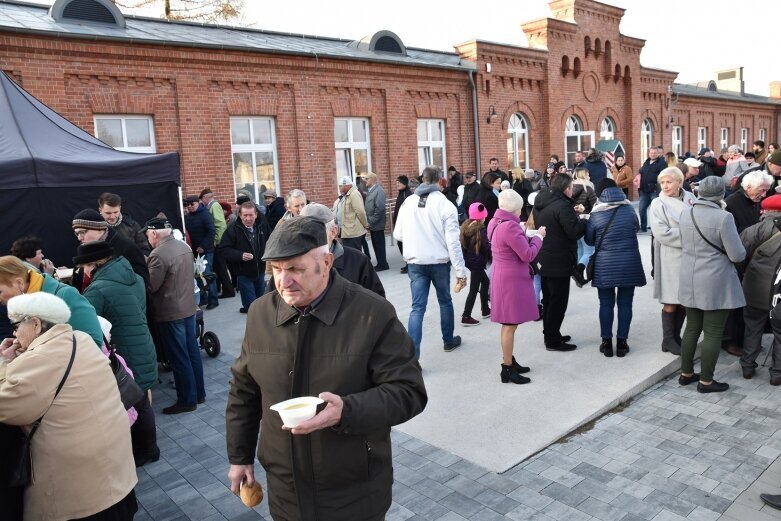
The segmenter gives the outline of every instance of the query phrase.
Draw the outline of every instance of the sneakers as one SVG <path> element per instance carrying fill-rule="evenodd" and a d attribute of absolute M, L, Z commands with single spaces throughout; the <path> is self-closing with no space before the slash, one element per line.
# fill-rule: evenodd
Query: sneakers
<path fill-rule="evenodd" d="M 448 352 L 452 351 L 461 345 L 461 337 L 459 336 L 454 336 L 452 340 L 449 342 L 445 343 L 443 347 L 444 351 Z"/>
<path fill-rule="evenodd" d="M 699 382 L 700 374 L 694 373 L 690 376 L 684 376 L 682 373 L 679 377 L 678 381 L 679 385 L 684 386 L 688 385 L 695 382 Z"/>
<path fill-rule="evenodd" d="M 711 384 L 707 385 L 700 383 L 697 384 L 697 391 L 700 393 L 706 393 L 723 392 L 729 389 L 729 384 L 725 383 L 718 382 L 714 379 Z"/>
<path fill-rule="evenodd" d="M 484 319 L 489 319 L 491 316 L 491 312 L 490 308 L 485 308 L 487 309 L 483 309 L 481 313 L 481 317 Z"/>
<path fill-rule="evenodd" d="M 401 274 L 407 274 L 408 272 L 408 268 L 409 267 L 405 266 L 401 268 L 400 271 Z"/>
<path fill-rule="evenodd" d="M 479 321 L 475 319 L 470 316 L 462 316 L 461 323 L 463 326 L 468 327 L 475 326 L 480 324 L 480 321 Z"/>

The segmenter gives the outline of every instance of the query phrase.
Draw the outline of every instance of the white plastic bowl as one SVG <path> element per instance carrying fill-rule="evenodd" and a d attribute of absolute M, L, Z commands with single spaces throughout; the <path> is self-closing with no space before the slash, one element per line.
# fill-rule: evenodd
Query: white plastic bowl
<path fill-rule="evenodd" d="M 292 428 L 314 417 L 316 413 L 316 409 L 318 405 L 325 402 L 317 397 L 298 397 L 272 405 L 270 409 L 279 413 L 285 427 Z"/>

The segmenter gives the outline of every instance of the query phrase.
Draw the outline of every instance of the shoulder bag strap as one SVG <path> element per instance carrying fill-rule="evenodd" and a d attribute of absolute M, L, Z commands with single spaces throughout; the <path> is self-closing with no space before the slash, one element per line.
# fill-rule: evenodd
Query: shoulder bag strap
<path fill-rule="evenodd" d="M 51 406 L 64 385 L 71 370 L 75 356 L 76 352 L 76 343 L 75 336 L 74 334 L 72 344 L 72 351 L 68 365 L 64 374 L 56 390 L 54 398 L 51 404 L 47 407 L 47 411 Z M 41 422 L 44 416 L 41 416 L 33 425 L 31 430 L 27 437 L 28 444 L 31 441 Z"/>
<path fill-rule="evenodd" d="M 696 230 L 702 239 L 709 245 L 721 253 L 727 255 L 726 251 L 713 243 L 706 238 L 701 231 L 695 219 L 694 214 L 694 207 L 692 207 L 691 215 L 694 226 Z"/>
<path fill-rule="evenodd" d="M 604 239 L 607 232 L 617 213 L 621 206 L 619 205 L 614 209 L 613 213 L 608 221 L 606 226 L 598 242 L 595 247 L 594 256 L 598 252 Z"/>
<path fill-rule="evenodd" d="M 490 242 L 491 240 L 492 242 L 492 237 L 499 225 L 508 221 L 501 219 L 496 219 L 497 223 L 497 224 L 492 231 L 492 234 L 488 237 Z"/>

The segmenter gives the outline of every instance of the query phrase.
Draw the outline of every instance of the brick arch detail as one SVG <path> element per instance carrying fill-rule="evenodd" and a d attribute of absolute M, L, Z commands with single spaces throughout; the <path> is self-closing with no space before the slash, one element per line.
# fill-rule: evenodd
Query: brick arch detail
<path fill-rule="evenodd" d="M 620 117 L 616 111 L 608 107 L 601 112 L 598 117 L 596 123 L 601 125 L 601 121 L 607 116 L 611 117 L 615 124 L 615 134 L 622 130 L 622 125 Z M 599 132 L 599 128 L 594 128 L 597 133 Z"/>
<path fill-rule="evenodd" d="M 589 122 L 589 118 L 587 117 L 586 113 L 580 106 L 576 105 L 572 105 L 567 107 L 562 114 L 561 121 L 561 127 L 563 130 L 566 126 L 566 122 L 570 115 L 574 115 L 578 116 L 584 126 L 583 131 L 595 130 L 595 131 L 599 129 L 593 129 Z"/>
<path fill-rule="evenodd" d="M 508 129 L 509 121 L 513 114 L 520 112 L 525 116 L 531 128 L 537 129 L 537 121 L 533 111 L 529 106 L 521 101 L 514 101 L 504 112 L 502 116 L 503 128 Z"/>
<path fill-rule="evenodd" d="M 427 119 L 429 118 L 434 119 L 447 119 L 449 114 L 447 108 L 441 104 L 437 103 L 420 103 L 415 105 L 416 118 Z"/>
<path fill-rule="evenodd" d="M 122 93 L 94 93 L 89 95 L 89 103 L 93 113 L 126 114 L 145 114 L 149 115 L 154 114 L 155 110 L 154 96 Z"/>
<path fill-rule="evenodd" d="M 654 127 L 654 132 L 660 132 L 662 129 L 659 122 L 658 118 L 653 111 L 647 109 L 643 111 L 641 122 L 641 126 L 643 120 L 647 119 L 651 119 Z M 635 130 L 639 133 L 641 131 L 642 127 Z"/>
<path fill-rule="evenodd" d="M 278 112 L 278 100 L 274 98 L 244 97 L 230 98 L 226 100 L 226 107 L 227 111 L 230 116 L 276 116 Z"/>

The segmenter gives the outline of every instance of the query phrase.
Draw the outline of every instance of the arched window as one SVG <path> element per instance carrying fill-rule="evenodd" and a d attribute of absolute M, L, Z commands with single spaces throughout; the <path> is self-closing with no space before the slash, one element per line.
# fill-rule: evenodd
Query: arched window
<path fill-rule="evenodd" d="M 565 126 L 565 160 L 568 167 L 572 167 L 575 162 L 574 160 L 576 152 L 585 150 L 591 147 L 594 140 L 594 132 L 585 130 L 581 121 L 576 115 L 571 115 L 567 120 Z"/>
<path fill-rule="evenodd" d="M 613 140 L 615 135 L 615 123 L 613 119 L 609 117 L 606 117 L 602 119 L 600 126 L 600 140 Z"/>
<path fill-rule="evenodd" d="M 649 117 L 643 120 L 641 128 L 640 138 L 641 150 L 641 160 L 644 161 L 648 156 L 649 151 L 653 143 L 653 138 L 654 128 L 653 123 Z"/>
<path fill-rule="evenodd" d="M 573 63 L 573 74 L 576 79 L 580 74 L 581 72 L 581 62 L 579 58 L 575 56 Z"/>
<path fill-rule="evenodd" d="M 592 49 L 591 48 L 591 40 L 589 36 L 585 36 L 584 40 L 584 44 L 585 56 L 588 56 Z"/>
<path fill-rule="evenodd" d="M 562 57 L 562 66 L 561 68 L 563 77 L 564 76 L 566 76 L 569 71 L 570 65 L 568 55 L 567 57 L 566 55 Z"/>
<path fill-rule="evenodd" d="M 596 38 L 594 44 L 594 54 L 597 59 L 601 54 L 602 50 L 602 46 L 600 38 Z"/>
<path fill-rule="evenodd" d="M 530 163 L 528 154 L 529 148 L 528 138 L 529 134 L 529 126 L 527 118 L 521 113 L 515 113 L 510 119 L 508 126 L 507 143 L 507 163 L 512 168 L 519 167 L 524 169 L 529 168 Z"/>

